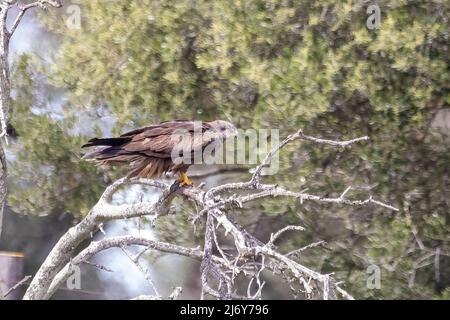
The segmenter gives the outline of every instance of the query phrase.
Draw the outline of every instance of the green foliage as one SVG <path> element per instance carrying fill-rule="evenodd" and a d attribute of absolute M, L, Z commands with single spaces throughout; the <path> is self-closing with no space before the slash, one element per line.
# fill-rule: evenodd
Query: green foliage
<path fill-rule="evenodd" d="M 39 104 L 35 96 L 36 79 L 31 76 L 27 56 L 16 63 L 14 125 L 19 134 L 18 143 L 10 149 L 16 158 L 12 167 L 10 203 L 24 211 L 38 211 L 35 203 L 59 210 L 85 213 L 100 191 L 99 176 L 91 165 L 78 161 L 77 151 L 84 137 L 68 133 L 81 115 L 90 114 L 93 127 L 101 134 L 94 112 L 101 107 L 116 120 L 112 133 L 120 133 L 123 129 L 173 118 L 192 118 L 205 120 L 231 117 L 239 127 L 279 128 L 284 135 L 302 127 L 310 134 L 334 138 L 350 138 L 362 135 L 370 135 L 370 141 L 343 151 L 304 143 L 283 148 L 279 174 L 269 178 L 288 188 L 338 196 L 350 184 L 353 188 L 348 197 L 364 199 L 370 194 L 399 208 L 398 214 L 378 207 L 354 208 L 272 201 L 263 202 L 244 214 L 256 216 L 254 230 L 272 230 L 267 225 L 301 222 L 308 229 L 284 244 L 286 251 L 321 238 L 328 241 L 330 250 L 312 248 L 302 256 L 302 262 L 326 272 L 337 271 L 337 275 L 358 298 L 447 298 L 450 279 L 449 242 L 450 182 L 448 136 L 438 134 L 433 122 L 439 111 L 449 106 L 449 24 L 445 14 L 449 9 L 448 1 L 378 1 L 381 11 L 381 29 L 369 30 L 366 26 L 366 6 L 359 1 L 277 1 L 273 0 L 191 1 L 170 0 L 110 1 L 91 0 L 82 2 L 82 29 L 67 29 L 63 19 L 42 18 L 48 29 L 58 35 L 61 45 L 50 66 L 44 68 L 52 86 L 65 89 L 69 100 L 63 108 L 67 112 L 57 120 L 44 112 L 34 113 Z M 379 265 L 382 271 L 382 290 L 366 289 L 366 267 L 371 264 Z M 171 237 L 190 242 L 181 220 L 172 217 L 174 224 L 160 227 L 161 235 L 169 230 Z M 418 268 L 421 259 L 437 250 L 441 250 L 439 280 L 435 275 L 434 255 L 422 261 L 428 265 Z M 62 197 L 66 188 L 79 190 Z M 415 269 L 416 274 L 413 284 L 410 276 Z"/>
<path fill-rule="evenodd" d="M 63 114 L 62 119 L 57 119 L 55 114 L 47 107 L 51 97 L 37 98 L 35 93 L 39 92 L 36 79 L 38 75 L 32 73 L 29 69 L 31 57 L 24 55 L 16 61 L 13 80 L 17 94 L 14 101 L 14 112 L 11 123 L 15 130 L 18 137 L 17 142 L 13 144 L 9 151 L 13 152 L 13 160 L 9 170 L 10 191 L 7 203 L 18 212 L 45 215 L 53 211 L 66 211 L 75 215 L 86 214 L 98 198 L 103 188 L 93 166 L 80 160 L 79 146 L 83 143 L 84 137 L 74 136 L 69 133 L 73 125 L 73 116 L 68 113 Z"/>

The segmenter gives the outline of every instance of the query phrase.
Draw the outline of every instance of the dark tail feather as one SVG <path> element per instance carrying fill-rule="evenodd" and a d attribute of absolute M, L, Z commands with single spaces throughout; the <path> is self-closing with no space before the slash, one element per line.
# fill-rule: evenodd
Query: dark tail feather
<path fill-rule="evenodd" d="M 132 138 L 128 137 L 119 137 L 117 138 L 94 138 L 89 140 L 87 144 L 82 145 L 82 148 L 96 146 L 120 146 L 127 142 Z"/>

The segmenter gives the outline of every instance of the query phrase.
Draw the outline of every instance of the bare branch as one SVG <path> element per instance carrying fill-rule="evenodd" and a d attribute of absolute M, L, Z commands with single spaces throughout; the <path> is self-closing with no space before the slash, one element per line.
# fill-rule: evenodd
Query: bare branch
<path fill-rule="evenodd" d="M 313 248 L 315 247 L 324 245 L 326 242 L 322 240 L 310 244 L 301 248 L 294 250 L 286 254 L 286 256 L 297 255 L 302 252 L 308 249 Z"/>
<path fill-rule="evenodd" d="M 302 231 L 306 230 L 304 228 L 300 226 L 296 226 L 290 225 L 291 226 L 287 226 L 282 229 L 278 231 L 274 234 L 271 234 L 271 236 L 270 241 L 266 244 L 270 247 L 274 245 L 274 243 L 284 232 L 294 230 L 298 231 Z"/>
<path fill-rule="evenodd" d="M 19 9 L 19 12 L 13 23 L 13 24 L 9 33 L 12 36 L 17 28 L 21 21 L 21 20 L 26 12 L 28 10 L 35 7 L 39 7 L 43 9 L 45 9 L 47 5 L 57 8 L 61 7 L 61 3 L 59 1 L 49 0 L 39 0 L 34 2 L 33 2 L 26 5 L 18 5 Z"/>
<path fill-rule="evenodd" d="M 354 297 L 349 294 L 349 293 L 338 286 L 336 285 L 335 287 L 338 292 L 345 298 L 348 300 L 355 300 Z"/>
<path fill-rule="evenodd" d="M 140 295 L 131 299 L 129 300 L 163 300 L 163 298 L 159 296 L 149 295 Z M 182 287 L 175 287 L 173 291 L 167 298 L 167 300 L 176 300 L 182 292 Z"/>
<path fill-rule="evenodd" d="M 82 263 L 89 265 L 90 265 L 100 270 L 102 270 L 108 272 L 114 272 L 113 270 L 109 269 L 109 268 L 102 265 L 97 264 L 89 261 L 85 261 Z"/>
<path fill-rule="evenodd" d="M 50 287 L 47 292 L 45 298 L 46 299 L 50 298 L 59 287 L 67 280 L 70 275 L 70 265 L 79 265 L 88 261 L 94 256 L 100 252 L 115 247 L 119 248 L 130 245 L 140 245 L 150 249 L 158 250 L 158 251 L 186 256 L 200 261 L 203 255 L 199 249 L 195 249 L 187 248 L 172 244 L 153 240 L 144 237 L 126 236 L 121 236 L 117 237 L 106 238 L 96 242 L 92 242 L 87 248 L 83 250 L 67 264 L 61 270 L 52 280 Z"/>
<path fill-rule="evenodd" d="M 254 184 L 260 183 L 259 182 L 261 174 L 263 168 L 269 164 L 275 154 L 282 148 L 287 144 L 291 142 L 299 139 L 313 142 L 321 144 L 326 144 L 339 147 L 345 147 L 354 143 L 365 140 L 370 139 L 366 136 L 354 139 L 345 141 L 336 141 L 324 139 L 317 138 L 310 136 L 305 135 L 301 129 L 295 133 L 290 135 L 277 146 L 274 147 L 266 156 L 261 163 L 256 168 L 251 179 L 251 183 Z"/>
<path fill-rule="evenodd" d="M 33 279 L 23 299 L 40 299 L 44 298 L 52 280 L 56 275 L 69 261 L 72 255 L 80 243 L 94 234 L 104 222 L 116 219 L 130 218 L 145 215 L 152 215 L 156 217 L 167 214 L 170 203 L 175 194 L 166 189 L 156 202 L 145 202 L 129 205 L 113 205 L 104 200 L 112 196 L 112 189 L 118 191 L 118 183 L 111 189 L 107 189 L 98 202 L 87 216 L 77 225 L 73 227 L 65 234 L 61 237 L 44 262 Z M 129 183 L 125 179 L 121 183 Z"/>
<path fill-rule="evenodd" d="M 177 287 L 175 288 L 174 288 L 173 292 L 169 295 L 168 299 L 170 300 L 174 300 L 178 299 L 179 296 L 182 292 L 182 287 Z"/>
<path fill-rule="evenodd" d="M 139 257 L 133 257 L 131 253 L 123 246 L 120 247 L 125 254 L 136 266 L 144 275 L 145 278 L 154 292 L 157 297 L 161 299 L 161 296 L 158 291 L 154 282 L 148 270 L 142 266 L 139 262 Z"/>
<path fill-rule="evenodd" d="M 2 231 L 3 213 L 7 192 L 7 168 L 2 139 L 8 144 L 8 129 L 11 107 L 11 85 L 9 59 L 9 48 L 11 36 L 13 35 L 26 11 L 31 8 L 37 6 L 44 8 L 47 6 L 60 7 L 60 2 L 56 0 L 39 0 L 23 6 L 19 6 L 19 12 L 12 26 L 11 31 L 8 31 L 7 22 L 8 13 L 11 8 L 18 1 L 10 0 L 10 1 L 0 1 L 0 236 Z"/>
<path fill-rule="evenodd" d="M 29 280 L 32 276 L 30 275 L 28 275 L 26 276 L 12 287 L 5 292 L 7 293 L 4 294 L 3 298 L 5 298 L 14 291 Z"/>
<path fill-rule="evenodd" d="M 181 188 L 172 192 L 170 186 L 156 181 L 145 179 L 121 179 L 109 186 L 87 216 L 77 225 L 69 230 L 57 243 L 35 276 L 24 298 L 29 299 L 48 299 L 69 276 L 70 266 L 86 263 L 97 253 L 112 247 L 120 247 L 130 259 L 141 271 L 155 292 L 152 296 L 139 296 L 134 299 L 162 299 L 155 286 L 147 270 L 140 265 L 138 261 L 143 252 L 151 248 L 166 253 L 178 254 L 201 261 L 201 272 L 202 298 L 207 294 L 220 299 L 257 299 L 261 298 L 264 281 L 260 278 L 263 270 L 267 270 L 276 275 L 281 275 L 294 292 L 304 292 L 309 299 L 320 287 L 322 299 L 331 299 L 336 297 L 335 290 L 345 298 L 352 299 L 350 295 L 337 285 L 331 274 L 321 274 L 290 258 L 298 253 L 325 243 L 320 241 L 282 255 L 273 245 L 281 235 L 290 230 L 305 230 L 299 226 L 287 226 L 272 234 L 268 244 L 262 243 L 241 226 L 228 218 L 228 211 L 234 207 L 241 208 L 249 202 L 271 197 L 288 197 L 297 199 L 302 203 L 306 201 L 315 201 L 319 203 L 330 203 L 353 206 L 361 206 L 373 204 L 393 210 L 399 210 L 394 207 L 369 197 L 365 200 L 351 200 L 346 197 L 351 188 L 349 187 L 337 197 L 333 198 L 310 194 L 305 190 L 298 192 L 287 190 L 279 186 L 260 183 L 261 168 L 268 164 L 276 152 L 288 143 L 298 139 L 340 147 L 344 147 L 368 138 L 364 137 L 346 141 L 333 141 L 306 136 L 300 129 L 273 149 L 256 169 L 249 181 L 223 184 L 206 191 L 195 187 Z M 90 244 L 78 254 L 73 257 L 79 244 L 99 230 L 101 225 L 111 220 L 138 217 L 149 215 L 156 219 L 167 214 L 172 199 L 178 196 L 193 201 L 198 209 L 197 218 L 206 215 L 206 224 L 203 248 L 190 248 L 140 237 L 127 236 L 107 238 Z M 123 187 L 132 184 L 140 184 L 152 187 L 162 192 L 155 202 L 141 202 L 130 204 L 113 204 L 113 195 Z M 238 274 L 248 278 L 247 292 L 244 296 L 236 292 L 234 281 Z M 218 232 L 233 239 L 233 246 L 225 254 L 218 241 Z M 145 246 L 144 250 L 133 256 L 125 247 L 131 244 Z M 251 193 L 226 195 L 231 190 L 251 191 Z M 252 294 L 252 287 L 256 285 L 256 292 Z M 213 252 L 214 243 L 218 253 Z M 174 290 L 173 297 L 178 296 Z"/>
<path fill-rule="evenodd" d="M 214 230 L 214 223 L 212 214 L 208 213 L 207 218 L 205 234 L 205 240 L 203 253 L 203 257 L 201 265 L 201 282 L 202 286 L 201 299 L 204 300 L 204 293 L 208 291 L 206 289 L 208 285 L 208 275 L 210 270 L 213 246 Z"/>

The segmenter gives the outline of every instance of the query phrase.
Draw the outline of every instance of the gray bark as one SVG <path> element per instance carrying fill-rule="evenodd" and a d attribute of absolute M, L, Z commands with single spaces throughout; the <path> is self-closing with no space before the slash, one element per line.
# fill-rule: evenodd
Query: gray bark
<path fill-rule="evenodd" d="M 0 139 L 4 139 L 7 144 L 7 129 L 9 121 L 9 117 L 11 108 L 11 92 L 10 69 L 8 60 L 10 40 L 16 29 L 20 23 L 26 11 L 35 7 L 46 8 L 50 6 L 57 7 L 62 7 L 58 0 L 38 0 L 25 5 L 21 5 L 15 0 L 4 0 L 0 2 Z M 3 216 L 7 193 L 7 168 L 3 141 L 0 141 L 0 237 L 3 226 Z M 8 12 L 11 7 L 17 5 L 19 12 L 14 20 L 10 30 L 8 30 L 7 21 Z"/>
<path fill-rule="evenodd" d="M 2 2 L 0 9 L 0 77 L 0 119 L 1 129 L 0 137 L 6 137 L 8 118 L 11 102 L 11 98 L 10 93 L 11 89 L 9 73 L 9 68 L 8 59 L 10 35 L 6 23 L 7 14 L 9 7 L 8 3 Z M 0 237 L 2 232 L 3 222 L 3 216 L 6 199 L 7 189 L 7 169 L 3 144 L 3 141 L 0 141 Z"/>

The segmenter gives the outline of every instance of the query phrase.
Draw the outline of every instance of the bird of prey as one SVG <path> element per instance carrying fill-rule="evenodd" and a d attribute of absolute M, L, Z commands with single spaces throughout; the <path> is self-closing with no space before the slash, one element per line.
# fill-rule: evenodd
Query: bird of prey
<path fill-rule="evenodd" d="M 194 157 L 196 153 L 201 152 L 208 146 L 212 147 L 230 137 L 237 135 L 237 130 L 232 123 L 221 120 L 217 120 L 210 122 L 204 122 L 184 120 L 172 120 L 126 132 L 119 137 L 109 138 L 93 138 L 81 147 L 95 147 L 92 151 L 84 155 L 83 159 L 92 160 L 98 164 L 111 166 L 120 165 L 128 166 L 128 177 L 157 178 L 167 172 L 181 175 L 178 181 L 181 186 L 192 184 L 186 173 L 190 165 L 194 163 Z M 190 161 L 174 161 L 174 154 L 177 154 Z"/>

